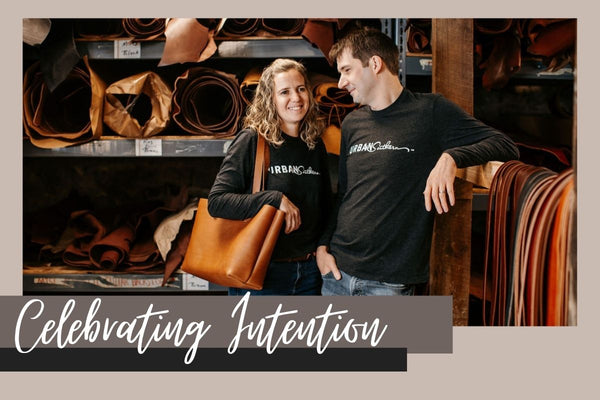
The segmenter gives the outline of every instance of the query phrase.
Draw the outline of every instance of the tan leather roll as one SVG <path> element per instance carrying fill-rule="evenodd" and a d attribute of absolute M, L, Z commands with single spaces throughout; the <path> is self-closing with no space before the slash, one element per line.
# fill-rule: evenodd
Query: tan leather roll
<path fill-rule="evenodd" d="M 173 120 L 186 132 L 197 135 L 224 136 L 234 135 L 238 129 L 238 123 L 243 110 L 242 101 L 239 90 L 239 83 L 234 75 L 209 68 L 201 67 L 195 67 L 187 70 L 176 79 L 173 97 Z"/>
<path fill-rule="evenodd" d="M 104 114 L 104 123 L 119 135 L 130 138 L 144 138 L 153 136 L 163 131 L 166 127 L 170 119 L 170 112 L 172 92 L 165 82 L 155 72 L 147 71 L 118 81 L 110 85 L 105 91 Z M 125 105 L 121 100 L 121 96 L 126 96 Z"/>
<path fill-rule="evenodd" d="M 69 222 L 69 226 L 74 230 L 74 241 L 68 245 L 63 254 L 63 261 L 66 265 L 80 267 L 89 267 L 92 265 L 89 256 L 89 251 L 93 245 L 102 239 L 106 234 L 107 230 L 105 225 L 89 210 L 81 210 L 72 212 Z"/>
<path fill-rule="evenodd" d="M 103 127 L 102 120 L 105 84 L 91 68 L 85 56 L 84 63 L 86 69 L 76 66 L 53 92 L 49 92 L 39 68 L 39 63 L 33 64 L 25 73 L 23 85 L 23 115 L 25 132 L 35 146 L 43 148 L 58 148 L 87 142 L 99 138 L 102 134 Z"/>

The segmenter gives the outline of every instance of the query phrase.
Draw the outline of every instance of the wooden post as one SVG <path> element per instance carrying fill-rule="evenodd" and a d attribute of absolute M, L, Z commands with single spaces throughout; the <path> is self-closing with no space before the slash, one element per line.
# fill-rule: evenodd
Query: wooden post
<path fill-rule="evenodd" d="M 430 295 L 453 295 L 453 325 L 458 326 L 468 325 L 468 313 L 470 274 L 471 238 L 472 184 L 461 179 L 455 179 L 456 204 L 447 215 L 437 215 L 435 220 L 430 263 Z M 433 60 L 432 92 L 440 93 L 460 106 L 469 113 L 473 114 L 473 19 L 432 19 L 432 56 Z"/>

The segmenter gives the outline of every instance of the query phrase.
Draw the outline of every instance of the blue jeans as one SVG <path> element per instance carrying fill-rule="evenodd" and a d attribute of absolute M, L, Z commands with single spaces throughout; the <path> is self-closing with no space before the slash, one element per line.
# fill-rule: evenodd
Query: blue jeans
<path fill-rule="evenodd" d="M 342 277 L 340 281 L 336 280 L 331 272 L 321 277 L 323 278 L 322 295 L 325 296 L 339 295 L 346 296 L 366 296 L 373 295 L 377 296 L 396 295 L 410 296 L 414 295 L 416 284 L 400 284 L 390 283 L 361 279 L 350 275 L 340 270 Z"/>
<path fill-rule="evenodd" d="M 237 295 L 241 296 L 248 292 L 252 295 L 320 295 L 321 291 L 322 279 L 314 257 L 310 257 L 307 261 L 281 262 L 271 262 L 268 268 L 262 290 L 257 290 L 233 288 L 229 288 L 229 295 L 233 296 Z"/>

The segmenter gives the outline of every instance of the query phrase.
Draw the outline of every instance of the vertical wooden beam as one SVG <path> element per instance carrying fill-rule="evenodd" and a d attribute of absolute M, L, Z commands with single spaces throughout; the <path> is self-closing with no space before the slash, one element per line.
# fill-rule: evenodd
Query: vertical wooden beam
<path fill-rule="evenodd" d="M 468 325 L 468 311 L 470 276 L 472 191 L 472 184 L 456 178 L 455 185 L 457 201 L 451 212 L 445 215 L 437 215 L 435 220 L 430 264 L 431 268 L 430 279 L 430 295 L 453 295 L 453 325 L 458 326 Z M 473 19 L 432 19 L 432 42 L 433 62 L 432 91 L 443 95 L 457 104 L 469 113 L 473 114 Z"/>

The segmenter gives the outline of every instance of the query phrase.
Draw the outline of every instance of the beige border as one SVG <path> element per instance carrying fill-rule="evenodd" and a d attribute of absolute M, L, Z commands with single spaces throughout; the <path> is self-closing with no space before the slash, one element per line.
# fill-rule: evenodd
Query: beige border
<path fill-rule="evenodd" d="M 164 373 L 83 373 L 71 374 L 49 373 L 0 373 L 1 398 L 99 399 L 112 398 L 172 399 L 187 395 L 203 398 L 213 395 L 225 398 L 321 399 L 326 398 L 398 398 L 411 395 L 417 398 L 507 399 L 534 398 L 555 399 L 588 398 L 597 392 L 598 318 L 598 266 L 592 253 L 599 245 L 593 231 L 597 216 L 598 192 L 590 190 L 598 186 L 598 169 L 594 164 L 599 135 L 596 121 L 597 73 L 598 60 L 596 40 L 598 36 L 597 13 L 580 1 L 561 2 L 557 5 L 539 1 L 505 0 L 489 6 L 481 1 L 433 1 L 414 4 L 404 1 L 365 1 L 357 5 L 347 1 L 326 2 L 322 0 L 243 2 L 230 0 L 207 5 L 200 1 L 136 2 L 144 5 L 139 7 L 130 2 L 107 0 L 101 2 L 43 1 L 13 2 L 2 23 L 3 65 L 1 74 L 3 135 L 1 180 L 3 184 L 0 241 L 4 255 L 0 294 L 20 294 L 21 236 L 21 164 L 20 121 L 21 31 L 20 18 L 42 16 L 82 17 L 147 16 L 157 15 L 182 16 L 203 14 L 209 16 L 234 15 L 277 17 L 318 16 L 354 17 L 410 16 L 425 17 L 508 17 L 555 16 L 579 18 L 578 90 L 579 134 L 579 174 L 578 178 L 579 210 L 578 250 L 579 258 L 579 326 L 575 328 L 454 328 L 454 353 L 450 355 L 409 355 L 407 373 Z"/>

